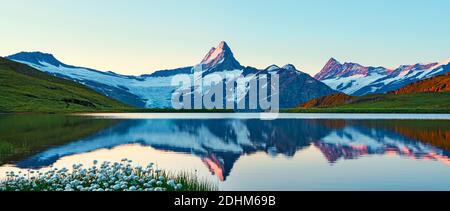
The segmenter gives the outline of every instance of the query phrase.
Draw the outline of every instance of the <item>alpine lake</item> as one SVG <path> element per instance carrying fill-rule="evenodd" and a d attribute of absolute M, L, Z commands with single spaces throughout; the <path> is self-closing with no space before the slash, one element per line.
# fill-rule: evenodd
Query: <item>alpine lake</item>
<path fill-rule="evenodd" d="M 93 165 L 92 160 L 118 162 L 125 157 L 142 166 L 153 162 L 160 168 L 173 172 L 186 171 L 191 172 L 218 185 L 220 190 L 247 191 L 356 190 L 450 190 L 450 115 L 446 114 L 280 114 L 274 119 L 261 118 L 260 114 L 242 113 L 174 113 L 160 114 L 152 113 L 112 114 L 56 115 L 4 114 L 0 115 L 0 179 L 4 178 L 6 173 L 10 171 L 46 170 L 52 167 L 69 167 L 80 162 L 86 166 Z"/>

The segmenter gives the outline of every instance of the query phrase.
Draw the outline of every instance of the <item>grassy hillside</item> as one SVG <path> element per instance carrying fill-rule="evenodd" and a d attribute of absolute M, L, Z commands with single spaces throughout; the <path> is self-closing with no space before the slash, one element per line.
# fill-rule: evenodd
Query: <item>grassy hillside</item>
<path fill-rule="evenodd" d="M 372 95 L 361 97 L 357 100 L 351 103 L 338 106 L 335 108 L 363 108 L 370 109 L 381 108 L 388 109 L 386 108 L 407 109 L 441 109 L 445 108 L 450 109 L 450 92 L 440 92 L 436 93 L 432 92 L 433 93 L 416 93 L 396 95 Z"/>
<path fill-rule="evenodd" d="M 335 105 L 331 107 L 314 107 L 310 108 L 300 107 L 286 110 L 286 112 L 304 112 L 311 113 L 315 112 L 322 113 L 330 113 L 334 112 L 343 113 L 417 113 L 450 113 L 450 92 L 431 92 L 426 93 L 416 93 L 396 95 L 391 94 L 381 95 L 371 95 L 360 97 L 351 102 L 339 105 Z"/>
<path fill-rule="evenodd" d="M 80 84 L 67 80 L 58 78 L 47 74 L 23 64 L 11 61 L 0 57 L 0 112 L 33 112 L 58 113 L 81 112 L 106 111 L 114 110 L 129 109 L 129 107 L 119 102 L 102 95 Z"/>
<path fill-rule="evenodd" d="M 352 101 L 358 98 L 341 93 L 331 95 L 322 97 L 311 100 L 299 106 L 299 107 L 304 108 L 324 107 L 331 107 L 344 104 Z"/>
<path fill-rule="evenodd" d="M 439 92 L 450 91 L 450 72 L 445 74 L 437 76 L 427 79 L 416 82 L 403 87 L 400 89 L 393 92 L 390 93 L 392 94 L 406 94 L 410 93 L 427 92 Z"/>

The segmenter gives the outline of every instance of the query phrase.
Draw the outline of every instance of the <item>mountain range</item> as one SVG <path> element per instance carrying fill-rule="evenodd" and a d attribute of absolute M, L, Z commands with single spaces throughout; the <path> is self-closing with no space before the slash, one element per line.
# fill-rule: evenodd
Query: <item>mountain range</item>
<path fill-rule="evenodd" d="M 154 73 L 137 76 L 132 76 L 122 75 L 111 72 L 104 72 L 88 68 L 80 67 L 66 64 L 56 59 L 53 55 L 39 52 L 22 52 L 6 57 L 9 59 L 26 64 L 37 69 L 55 76 L 75 81 L 91 88 L 107 96 L 132 106 L 144 108 L 172 108 L 171 101 L 172 93 L 181 87 L 171 86 L 171 81 L 174 76 L 182 74 L 193 78 L 194 66 L 185 67 L 168 70 L 155 71 Z M 273 65 L 266 69 L 262 70 L 248 66 L 244 67 L 236 60 L 233 53 L 227 43 L 223 41 L 216 47 L 212 48 L 200 62 L 204 70 L 203 76 L 213 73 L 241 75 L 246 76 L 250 74 L 258 75 L 270 72 L 272 73 L 277 72 L 280 77 L 280 108 L 286 108 L 293 107 L 314 98 L 325 96 L 336 92 L 323 83 L 300 71 L 290 64 L 280 67 Z"/>
<path fill-rule="evenodd" d="M 394 69 L 379 67 L 363 66 L 356 63 L 341 63 L 333 58 L 328 61 L 321 71 L 313 77 L 297 69 L 294 65 L 290 64 L 280 67 L 276 65 L 272 65 L 264 69 L 258 69 L 251 66 L 244 66 L 237 60 L 228 44 L 222 40 L 218 46 L 210 49 L 199 63 L 203 68 L 202 77 L 213 73 L 221 75 L 240 75 L 247 76 L 251 74 L 258 75 L 272 73 L 278 73 L 280 77 L 280 108 L 292 108 L 305 103 L 311 100 L 337 94 L 342 93 L 351 96 L 362 96 L 370 94 L 383 94 L 397 90 L 407 85 L 429 78 L 450 72 L 449 60 L 440 63 L 436 62 L 425 64 L 403 65 Z M 100 71 L 94 69 L 65 64 L 57 59 L 51 54 L 39 52 L 21 52 L 5 58 L 22 63 L 44 72 L 60 78 L 71 80 L 86 86 L 106 96 L 128 105 L 140 108 L 172 108 L 171 99 L 174 92 L 180 89 L 180 86 L 172 86 L 171 81 L 175 75 L 185 75 L 194 80 L 194 65 L 172 69 L 156 71 L 150 74 L 145 74 L 138 76 L 132 76 L 119 74 L 109 71 Z M 236 90 L 247 94 L 244 99 L 248 100 L 248 95 L 249 86 L 245 90 Z M 204 89 L 203 94 L 209 91 Z"/>
<path fill-rule="evenodd" d="M 390 69 L 383 67 L 368 67 L 355 63 L 346 63 L 342 64 L 332 57 L 320 72 L 315 75 L 316 79 L 321 81 L 337 91 L 354 96 L 361 96 L 369 94 L 382 94 L 396 90 L 408 84 L 435 76 L 450 72 L 450 59 L 439 63 L 437 62 L 425 64 L 402 65 L 395 69 Z"/>

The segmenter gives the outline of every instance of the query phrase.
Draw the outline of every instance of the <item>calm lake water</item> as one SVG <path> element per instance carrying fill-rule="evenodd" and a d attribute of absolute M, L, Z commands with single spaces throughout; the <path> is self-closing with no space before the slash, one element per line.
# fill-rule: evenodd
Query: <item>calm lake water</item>
<path fill-rule="evenodd" d="M 160 168 L 173 171 L 191 171 L 218 184 L 221 190 L 450 190 L 450 115 L 445 115 L 319 114 L 283 114 L 276 120 L 260 119 L 259 114 L 98 114 L 82 116 L 29 115 L 0 115 L 0 178 L 4 178 L 6 171 L 20 171 L 24 172 L 28 169 L 47 169 L 52 165 L 56 167 L 69 167 L 76 162 L 89 166 L 93 160 L 114 162 L 127 157 L 140 165 L 146 165 L 151 162 L 157 163 Z"/>

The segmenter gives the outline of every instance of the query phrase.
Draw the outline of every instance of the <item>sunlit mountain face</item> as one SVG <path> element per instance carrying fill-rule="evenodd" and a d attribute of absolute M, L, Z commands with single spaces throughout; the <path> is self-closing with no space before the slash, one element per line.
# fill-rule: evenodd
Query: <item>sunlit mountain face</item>
<path fill-rule="evenodd" d="M 122 145 L 137 144 L 151 147 L 157 150 L 173 152 L 191 155 L 199 158 L 212 174 L 216 175 L 219 180 L 225 181 L 233 170 L 233 166 L 242 156 L 262 152 L 274 157 L 282 155 L 288 158 L 292 157 L 304 149 L 314 147 L 320 151 L 330 164 L 341 162 L 348 159 L 359 159 L 363 157 L 378 155 L 394 155 L 414 159 L 421 159 L 434 160 L 450 164 L 450 149 L 447 142 L 450 132 L 450 126 L 444 121 L 425 121 L 403 120 L 390 121 L 374 120 L 317 120 L 295 119 L 282 119 L 271 121 L 262 121 L 258 119 L 231 119 L 163 120 L 123 120 L 108 128 L 91 135 L 58 147 L 53 147 L 15 163 L 18 168 L 33 168 L 37 169 L 51 165 L 63 157 L 95 151 L 101 149 L 111 149 Z"/>
<path fill-rule="evenodd" d="M 441 62 L 436 62 L 425 64 L 418 63 L 411 65 L 402 65 L 397 68 L 393 69 L 382 67 L 368 67 L 352 62 L 341 63 L 332 57 L 325 65 L 321 71 L 315 75 L 315 78 L 323 82 L 335 90 L 353 96 L 361 96 L 369 94 L 382 94 L 393 91 L 412 83 L 447 73 L 450 71 L 449 65 L 450 59 L 447 59 Z"/>

